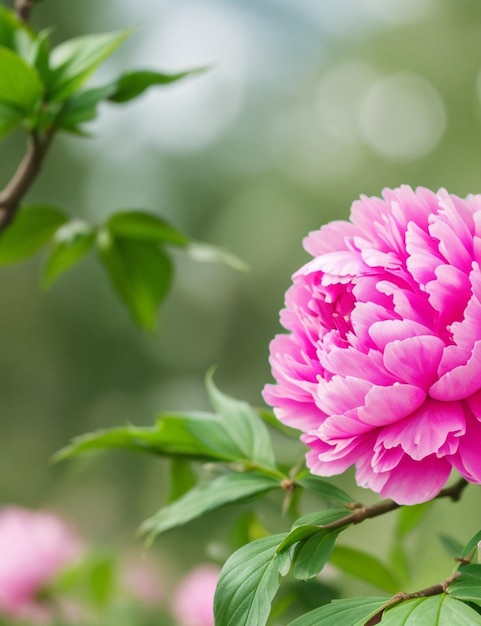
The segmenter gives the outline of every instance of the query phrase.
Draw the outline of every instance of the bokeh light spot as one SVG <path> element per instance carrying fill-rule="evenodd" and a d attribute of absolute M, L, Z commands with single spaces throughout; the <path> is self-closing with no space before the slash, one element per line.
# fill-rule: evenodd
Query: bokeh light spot
<path fill-rule="evenodd" d="M 408 73 L 397 73 L 379 80 L 368 90 L 363 100 L 360 113 L 360 128 L 363 138 L 376 153 L 387 160 L 400 161 L 410 161 L 424 156 L 433 150 L 440 140 L 446 127 L 446 114 L 443 99 L 433 85 L 420 76 Z"/>

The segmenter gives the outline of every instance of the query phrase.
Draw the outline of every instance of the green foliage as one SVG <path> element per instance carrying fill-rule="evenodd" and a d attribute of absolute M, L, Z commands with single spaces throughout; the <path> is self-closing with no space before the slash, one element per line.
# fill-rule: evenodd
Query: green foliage
<path fill-rule="evenodd" d="M 319 574 L 329 559 L 333 550 L 336 540 L 342 530 L 333 530 L 329 531 L 323 530 L 318 530 L 296 545 L 293 560 L 294 560 L 293 575 L 298 579 L 303 580 L 307 580 Z"/>
<path fill-rule="evenodd" d="M 33 116 L 42 99 L 43 87 L 35 70 L 27 64 L 25 60 L 12 50 L 0 47 L 0 134 L 4 135 L 16 126 L 22 119 Z"/>
<path fill-rule="evenodd" d="M 464 559 L 468 559 L 475 549 L 477 548 L 478 544 L 481 540 L 481 529 L 468 541 L 463 550 L 460 556 Z"/>
<path fill-rule="evenodd" d="M 51 72 L 47 86 L 48 92 L 48 98 L 50 102 L 59 102 L 67 99 L 90 77 L 102 62 L 112 54 L 131 33 L 131 29 L 117 32 L 76 37 L 62 43 L 53 49 L 50 56 L 50 62 Z"/>
<path fill-rule="evenodd" d="M 49 287 L 65 272 L 74 266 L 84 258 L 91 250 L 95 244 L 96 236 L 95 229 L 90 225 L 79 220 L 74 220 L 65 224 L 55 232 L 52 242 L 50 253 L 46 260 L 43 272 L 42 283 L 44 287 Z"/>
<path fill-rule="evenodd" d="M 470 601 L 475 603 L 481 605 L 481 565 L 477 564 L 469 564 L 461 567 L 460 569 L 461 575 L 447 588 L 447 592 L 453 597 L 465 601 Z"/>
<path fill-rule="evenodd" d="M 309 613 L 300 617 L 289 624 L 289 626 L 364 626 L 368 620 L 379 612 L 389 598 L 383 597 L 366 597 L 341 600 L 336 600 Z"/>
<path fill-rule="evenodd" d="M 162 508 L 159 512 L 144 522 L 141 526 L 141 532 L 148 533 L 151 540 L 156 536 L 171 529 L 182 525 L 205 514 L 232 503 L 239 503 L 248 498 L 259 495 L 279 487 L 279 481 L 253 472 L 243 473 L 230 472 L 216 477 L 205 484 L 193 488 L 171 504 Z"/>
<path fill-rule="evenodd" d="M 118 78 L 112 90 L 109 100 L 116 103 L 123 103 L 138 97 L 151 87 L 167 85 L 180 80 L 186 77 L 204 72 L 208 68 L 196 68 L 198 69 L 189 70 L 173 74 L 167 74 L 155 71 L 145 70 L 139 70 L 125 73 Z"/>
<path fill-rule="evenodd" d="M 252 469 L 263 474 L 280 480 L 288 478 L 277 469 L 272 446 L 267 429 L 254 410 L 248 404 L 234 399 L 218 390 L 209 374 L 206 379 L 209 394 L 211 401 L 218 413 L 188 412 L 165 412 L 161 414 L 153 427 L 139 428 L 131 425 L 100 431 L 75 438 L 71 444 L 57 453 L 56 460 L 61 460 L 82 453 L 100 449 L 118 448 L 132 451 L 174 457 L 188 458 L 192 460 L 237 463 L 242 471 Z"/>
<path fill-rule="evenodd" d="M 56 126 L 61 129 L 77 134 L 81 134 L 80 124 L 96 119 L 98 105 L 107 98 L 111 91 L 111 87 L 109 86 L 97 87 L 74 93 L 65 103 L 55 121 Z"/>
<path fill-rule="evenodd" d="M 344 503 L 352 503 L 354 499 L 341 489 L 321 478 L 312 474 L 307 470 L 303 470 L 295 479 L 295 483 L 300 486 L 309 491 L 311 491 L 324 498 L 330 501 L 336 501 Z"/>
<path fill-rule="evenodd" d="M 238 271 L 248 272 L 250 269 L 249 265 L 237 256 L 218 247 L 208 244 L 196 242 L 192 242 L 187 245 L 186 250 L 189 255 L 197 262 L 218 263 L 227 265 Z"/>
<path fill-rule="evenodd" d="M 155 327 L 158 307 L 165 297 L 172 279 L 172 265 L 168 255 L 155 244 L 123 238 L 114 238 L 106 230 L 99 232 L 98 241 L 98 251 L 103 265 L 115 290 L 126 306 L 133 319 L 140 328 L 152 331 Z"/>
<path fill-rule="evenodd" d="M 475 626 L 481 625 L 481 616 L 465 603 L 452 598 L 445 593 L 433 596 L 409 600 L 398 604 L 383 613 L 381 625 L 394 626 Z"/>
<path fill-rule="evenodd" d="M 188 244 L 189 240 L 187 236 L 174 228 L 164 220 L 159 217 L 149 213 L 141 211 L 125 211 L 123 212 L 118 212 L 111 216 L 105 224 L 105 228 L 115 237 L 154 243 L 161 244 L 170 244 L 180 246 L 184 246 Z"/>
<path fill-rule="evenodd" d="M 7 134 L 17 126 L 18 126 L 24 117 L 24 113 L 18 108 L 14 105 L 10 103 L 4 102 L 0 102 L 0 137 L 1 137 Z"/>
<path fill-rule="evenodd" d="M 304 580 L 313 577 L 321 571 L 333 549 L 336 538 L 342 529 L 329 530 L 318 527 L 343 518 L 347 512 L 343 509 L 309 514 L 296 521 L 290 532 L 262 538 L 243 546 L 228 559 L 223 568 L 216 593 L 215 607 L 216 621 L 219 625 L 238 624 L 264 626 L 269 616 L 269 607 L 280 584 L 281 576 L 286 576 L 293 562 L 293 575 Z M 240 583 L 241 570 L 245 581 L 244 585 Z M 263 606 L 260 605 L 263 597 Z"/>
<path fill-rule="evenodd" d="M 32 206 L 23 208 L 11 226 L 0 235 L 0 265 L 10 264 L 24 259 L 36 253 L 48 243 L 58 228 L 67 221 L 66 215 L 58 209 L 50 206 Z"/>
<path fill-rule="evenodd" d="M 12 11 L 0 6 L 0 136 L 9 132 L 23 120 L 28 118 L 30 129 L 34 130 L 52 127 L 82 135 L 81 125 L 96 118 L 99 102 L 123 103 L 134 99 L 153 86 L 165 86 L 189 76 L 203 72 L 205 67 L 172 74 L 168 74 L 152 70 L 130 71 L 105 85 L 80 91 L 84 84 L 97 69 L 124 41 L 132 33 L 132 29 L 109 33 L 84 35 L 63 42 L 51 50 L 49 41 L 50 31 L 46 30 L 38 34 L 34 33 L 19 20 Z M 44 105 L 40 111 L 42 101 Z"/>
<path fill-rule="evenodd" d="M 266 427 L 253 408 L 246 403 L 232 398 L 221 392 L 213 383 L 212 370 L 206 377 L 207 390 L 211 404 L 223 421 L 223 424 L 231 439 L 242 453 L 245 459 L 249 460 L 250 464 L 257 466 L 275 467 L 275 459 L 271 439 Z"/>
<path fill-rule="evenodd" d="M 70 445 L 57 453 L 56 460 L 60 460 L 83 453 L 101 449 L 109 449 L 118 448 L 130 451 L 175 457 L 185 457 L 199 461 L 232 462 L 243 463 L 248 462 L 243 451 L 233 442 L 225 428 L 223 419 L 218 415 L 206 413 L 166 413 L 161 414 L 154 427 L 141 428 L 130 425 L 106 430 L 102 430 L 75 438 Z"/>
<path fill-rule="evenodd" d="M 282 576 L 286 574 L 290 565 L 290 556 L 288 552 L 278 553 L 278 547 L 285 538 L 287 534 L 280 534 L 262 538 L 246 545 L 232 555 L 225 564 L 220 576 L 214 602 L 215 624 L 221 626 L 262 626 L 266 623 L 269 616 L 271 603 L 277 591 Z"/>
<path fill-rule="evenodd" d="M 27 29 L 22 25 L 13 12 L 0 5 L 0 46 L 14 50 L 17 50 L 18 46 L 17 44 L 19 31 L 26 31 Z"/>

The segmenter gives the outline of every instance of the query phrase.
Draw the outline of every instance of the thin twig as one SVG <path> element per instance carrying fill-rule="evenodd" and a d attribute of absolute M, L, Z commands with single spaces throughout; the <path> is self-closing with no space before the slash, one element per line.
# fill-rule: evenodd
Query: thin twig
<path fill-rule="evenodd" d="M 55 130 L 53 128 L 42 136 L 32 133 L 29 137 L 26 152 L 16 171 L 7 185 L 0 194 L 0 233 L 6 229 L 13 220 L 19 207 L 20 201 L 40 171 L 44 158 L 49 147 Z"/>
<path fill-rule="evenodd" d="M 397 509 L 402 506 L 392 500 L 384 500 L 376 504 L 369 506 L 358 506 L 350 513 L 344 517 L 327 524 L 319 527 L 326 530 L 333 530 L 338 529 L 350 524 L 357 524 L 367 519 L 373 518 Z M 463 491 L 468 484 L 466 480 L 462 478 L 451 486 L 441 490 L 435 499 L 445 498 L 447 497 L 454 501 L 458 501 Z"/>
<path fill-rule="evenodd" d="M 445 593 L 449 585 L 461 575 L 461 572 L 457 571 L 451 576 L 442 582 L 413 593 L 409 593 L 400 592 L 396 594 L 389 600 L 382 607 L 364 626 L 374 626 L 381 622 L 384 611 L 399 603 L 407 600 L 433 596 Z"/>

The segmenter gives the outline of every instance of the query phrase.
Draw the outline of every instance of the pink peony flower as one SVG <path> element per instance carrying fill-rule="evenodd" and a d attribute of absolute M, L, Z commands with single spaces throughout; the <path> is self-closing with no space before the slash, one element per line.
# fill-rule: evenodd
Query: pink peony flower
<path fill-rule="evenodd" d="M 175 618 L 178 622 L 180 626 L 214 626 L 214 617 L 213 606 L 214 596 L 220 569 L 213 565 L 206 564 L 197 567 L 190 571 L 181 581 L 175 592 L 172 605 L 172 611 Z"/>
<path fill-rule="evenodd" d="M 54 514 L 47 512 L 36 512 L 14 506 L 6 506 L 0 510 L 0 614 L 16 619 L 27 619 L 36 623 L 51 623 L 51 617 L 48 609 L 38 599 L 39 592 L 66 566 L 76 559 L 80 552 L 80 541 L 66 523 Z"/>
<path fill-rule="evenodd" d="M 350 221 L 335 221 L 310 234 L 304 241 L 305 248 L 314 258 L 296 273 L 286 296 L 286 307 L 281 313 L 281 323 L 291 334 L 275 336 L 270 348 L 270 361 L 277 384 L 265 386 L 264 397 L 281 421 L 304 432 L 300 438 L 310 447 L 306 461 L 312 473 L 324 476 L 336 475 L 355 464 L 357 483 L 405 505 L 423 502 L 435 497 L 445 483 L 453 466 L 469 481 L 481 484 L 481 195 L 469 195 L 465 200 L 441 190 L 437 193 L 407 186 L 382 192 L 384 199 L 363 197 L 352 205 Z"/>

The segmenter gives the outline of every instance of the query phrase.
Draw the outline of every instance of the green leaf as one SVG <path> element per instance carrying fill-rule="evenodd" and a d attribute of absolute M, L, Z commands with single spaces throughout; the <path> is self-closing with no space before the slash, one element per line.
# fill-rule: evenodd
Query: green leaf
<path fill-rule="evenodd" d="M 131 29 L 112 33 L 88 35 L 74 38 L 64 42 L 52 50 L 51 57 L 51 74 L 48 87 L 50 102 L 57 102 L 65 100 L 69 97 L 90 77 L 100 64 L 116 50 L 131 33 Z"/>
<path fill-rule="evenodd" d="M 321 527 L 346 517 L 349 513 L 342 509 L 331 509 L 324 511 L 311 513 L 303 516 L 297 520 L 277 551 L 284 551 L 295 545 L 293 560 L 294 564 L 293 575 L 297 578 L 304 580 L 311 578 L 320 572 L 329 558 L 334 547 L 337 537 L 347 526 L 334 529 L 327 529 Z"/>
<path fill-rule="evenodd" d="M 158 307 L 165 297 L 171 282 L 172 272 L 172 267 L 169 257 L 155 244 L 148 242 L 114 238 L 106 230 L 102 230 L 97 238 L 97 244 L 101 260 L 117 293 L 126 305 L 132 317 L 138 326 L 144 329 L 151 330 L 155 327 Z"/>
<path fill-rule="evenodd" d="M 468 565 L 462 566 L 460 570 L 461 574 L 455 581 L 448 586 L 447 591 L 452 597 L 465 601 L 472 601 L 481 604 L 481 565 L 477 564 L 470 564 Z"/>
<path fill-rule="evenodd" d="M 307 470 L 303 470 L 295 479 L 295 483 L 306 489 L 315 493 L 329 500 L 333 500 L 346 503 L 352 503 L 353 499 L 351 496 L 339 488 L 318 477 L 313 475 Z"/>
<path fill-rule="evenodd" d="M 15 49 L 15 34 L 21 27 L 20 23 L 13 12 L 0 5 L 0 46 L 12 49 Z"/>
<path fill-rule="evenodd" d="M 222 418 L 216 415 L 207 413 L 165 413 L 161 414 L 155 426 L 141 428 L 130 425 L 99 431 L 74 438 L 71 444 L 62 449 L 55 455 L 54 460 L 62 460 L 76 455 L 101 449 L 121 449 L 136 452 L 175 457 L 186 457 L 192 460 L 205 461 L 246 463 L 243 451 L 239 449 L 226 430 Z M 280 474 L 278 479 L 282 479 L 284 475 Z"/>
<path fill-rule="evenodd" d="M 28 64 L 33 65 L 31 62 L 33 58 L 32 53 L 36 46 L 37 36 L 29 29 L 27 25 L 18 19 L 13 11 L 8 10 L 0 5 L 0 46 L 10 49 L 26 60 Z"/>
<path fill-rule="evenodd" d="M 207 392 L 212 406 L 223 420 L 224 427 L 238 448 L 243 451 L 244 457 L 256 465 L 265 466 L 275 468 L 276 466 L 272 442 L 266 427 L 253 408 L 245 402 L 234 399 L 221 392 L 215 385 L 213 381 L 213 370 L 211 370 L 206 377 Z"/>
<path fill-rule="evenodd" d="M 15 220 L 0 237 L 0 265 L 4 265 L 24 259 L 34 254 L 49 242 L 56 231 L 67 219 L 64 213 L 54 207 L 46 206 L 29 206 L 20 210 Z"/>
<path fill-rule="evenodd" d="M 35 70 L 31 67 L 17 54 L 13 51 L 6 48 L 0 47 L 0 103 L 3 105 L 10 105 L 22 113 L 24 117 L 30 117 L 41 100 L 43 92 L 43 86 Z"/>
<path fill-rule="evenodd" d="M 3 137 L 21 123 L 25 116 L 23 112 L 18 108 L 12 104 L 0 101 L 0 137 Z"/>
<path fill-rule="evenodd" d="M 289 626 L 364 626 L 368 620 L 379 612 L 389 599 L 385 597 L 367 597 L 363 598 L 356 598 L 336 600 L 309 613 L 298 618 L 289 624 Z M 425 624 L 422 626 L 429 626 Z"/>
<path fill-rule="evenodd" d="M 218 415 L 206 413 L 162 413 L 157 423 L 160 439 L 176 454 L 189 456 L 202 460 L 245 463 L 247 458 L 243 449 L 239 447 L 237 442 L 232 439 L 230 432 L 226 429 L 224 420 Z"/>
<path fill-rule="evenodd" d="M 97 115 L 97 108 L 100 102 L 104 100 L 111 91 L 111 86 L 103 86 L 89 89 L 75 94 L 66 102 L 59 116 L 56 120 L 56 126 L 65 130 L 73 132 L 78 132 L 78 126 L 83 123 L 95 119 Z"/>
<path fill-rule="evenodd" d="M 44 29 L 33 39 L 27 52 L 25 57 L 28 63 L 35 68 L 36 72 L 44 85 L 48 82 L 50 75 L 49 59 L 50 57 L 50 43 L 49 39 L 52 29 Z"/>
<path fill-rule="evenodd" d="M 330 563 L 348 574 L 378 587 L 383 590 L 394 594 L 399 592 L 401 584 L 397 577 L 388 567 L 375 557 L 367 553 L 357 549 L 345 546 L 335 546 L 330 558 Z"/>
<path fill-rule="evenodd" d="M 290 565 L 289 552 L 277 553 L 278 546 L 287 535 L 281 534 L 262 538 L 242 547 L 229 558 L 222 569 L 219 579 L 214 601 L 215 624 L 219 626 L 264 626 L 269 616 L 271 603 L 279 587 L 281 576 L 286 575 Z"/>
<path fill-rule="evenodd" d="M 158 455 L 162 455 L 169 454 L 169 444 L 165 446 L 159 436 L 158 428 L 154 427 L 143 427 L 143 428 L 127 425 L 128 426 L 101 430 L 91 433 L 86 434 L 73 438 L 72 442 L 57 452 L 53 457 L 54 462 L 60 461 L 80 454 L 105 449 L 120 449 L 133 452 L 148 453 Z"/>
<path fill-rule="evenodd" d="M 301 517 L 295 521 L 290 532 L 287 535 L 283 543 L 279 546 L 278 550 L 281 551 L 288 549 L 293 545 L 320 532 L 330 532 L 320 529 L 320 526 L 336 521 L 344 517 L 349 513 L 342 509 L 330 509 L 325 511 L 310 513 Z"/>
<path fill-rule="evenodd" d="M 115 89 L 109 99 L 116 103 L 124 103 L 137 97 L 143 93 L 152 86 L 160 86 L 167 85 L 187 77 L 204 72 L 208 68 L 200 68 L 173 74 L 167 74 L 155 71 L 142 70 L 125 73 L 116 81 Z"/>
<path fill-rule="evenodd" d="M 54 235 L 52 248 L 46 262 L 43 272 L 42 283 L 44 287 L 48 287 L 59 278 L 62 274 L 75 265 L 85 257 L 95 244 L 95 239 L 96 235 L 95 230 L 92 226 L 79 220 L 74 220 L 63 225 Z"/>
<path fill-rule="evenodd" d="M 429 597 L 405 601 L 385 611 L 380 622 L 382 626 L 460 626 L 481 626 L 481 616 L 463 602 L 456 600 L 445 593 Z"/>
<path fill-rule="evenodd" d="M 250 271 L 250 266 L 245 262 L 234 254 L 212 245 L 204 243 L 192 242 L 186 248 L 188 254 L 197 262 L 209 262 L 223 264 L 231 267 L 239 271 L 248 272 Z"/>
<path fill-rule="evenodd" d="M 188 238 L 182 233 L 171 226 L 163 219 L 155 215 L 140 211 L 128 211 L 117 213 L 110 217 L 106 224 L 109 232 L 118 237 L 161 244 L 172 244 L 180 246 L 184 246 L 188 244 Z"/>
<path fill-rule="evenodd" d="M 146 533 L 152 538 L 173 528 L 184 524 L 205 514 L 229 504 L 238 502 L 274 489 L 279 486 L 279 481 L 254 473 L 229 473 L 221 475 L 206 484 L 193 488 L 180 498 L 164 508 L 147 520 L 141 526 L 141 532 Z"/>
<path fill-rule="evenodd" d="M 167 499 L 168 503 L 178 500 L 182 496 L 190 490 L 195 487 L 197 479 L 189 461 L 184 458 L 175 457 L 171 459 L 169 467 L 169 491 Z"/>
<path fill-rule="evenodd" d="M 471 538 L 465 546 L 462 552 L 461 557 L 461 558 L 465 559 L 470 556 L 470 555 L 474 549 L 476 549 L 478 544 L 481 540 L 481 530 L 480 530 Z"/>
<path fill-rule="evenodd" d="M 320 530 L 296 546 L 293 558 L 294 564 L 293 571 L 293 575 L 300 580 L 307 580 L 319 574 L 329 559 L 333 550 L 337 538 L 341 531 L 340 529 L 330 531 Z"/>

